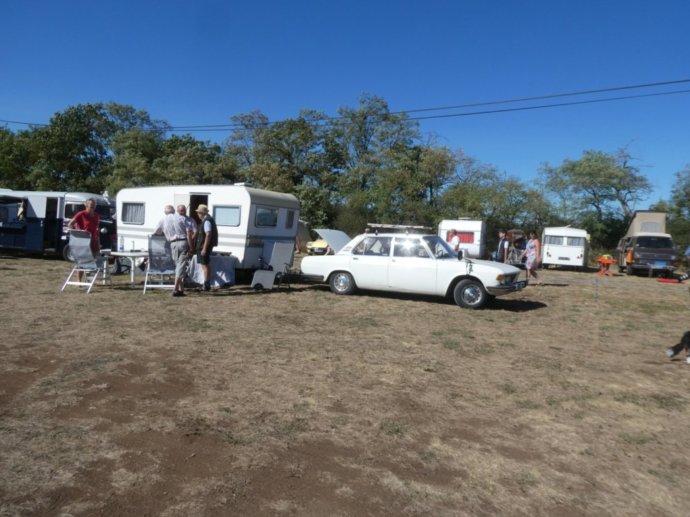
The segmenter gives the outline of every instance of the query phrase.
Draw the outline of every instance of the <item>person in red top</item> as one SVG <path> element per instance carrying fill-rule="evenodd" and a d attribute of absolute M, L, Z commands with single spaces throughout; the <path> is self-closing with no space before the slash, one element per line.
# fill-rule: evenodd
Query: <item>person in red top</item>
<path fill-rule="evenodd" d="M 68 224 L 68 229 L 73 229 L 74 228 L 87 231 L 91 234 L 91 245 L 92 251 L 95 257 L 99 255 L 100 251 L 99 226 L 100 217 L 96 210 L 96 199 L 90 198 L 85 201 L 85 210 L 79 211 L 71 220 Z"/>

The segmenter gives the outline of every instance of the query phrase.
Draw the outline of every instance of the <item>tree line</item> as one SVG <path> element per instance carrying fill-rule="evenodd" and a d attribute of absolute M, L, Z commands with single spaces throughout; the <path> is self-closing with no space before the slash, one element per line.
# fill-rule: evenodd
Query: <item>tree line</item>
<path fill-rule="evenodd" d="M 131 106 L 109 103 L 80 104 L 53 115 L 48 124 L 15 132 L 0 127 L 0 187 L 16 189 L 108 192 L 114 197 L 121 188 L 165 184 L 223 184 L 245 182 L 257 187 L 294 194 L 301 202 L 302 216 L 313 227 L 335 227 L 352 234 L 360 232 L 367 222 L 435 226 L 439 220 L 466 217 L 486 220 L 490 229 L 509 228 L 535 229 L 569 224 L 589 230 L 595 248 L 614 248 L 638 204 L 651 192 L 650 184 L 624 148 L 613 153 L 586 149 L 580 158 L 554 166 L 545 163 L 538 172 L 538 181 L 528 184 L 459 150 L 449 149 L 421 132 L 418 124 L 403 113 L 392 113 L 384 99 L 364 94 L 356 107 L 341 107 L 336 118 L 306 108 L 293 118 L 272 122 L 261 111 L 232 116 L 230 134 L 222 145 L 171 133 L 171 125 Z M 648 208 L 669 211 L 669 231 L 676 233 L 685 246 L 690 225 L 690 166 L 678 172 L 670 198 Z"/>

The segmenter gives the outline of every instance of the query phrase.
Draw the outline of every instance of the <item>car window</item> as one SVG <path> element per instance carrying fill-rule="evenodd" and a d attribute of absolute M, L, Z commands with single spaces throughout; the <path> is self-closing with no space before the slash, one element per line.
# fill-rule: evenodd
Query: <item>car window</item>
<path fill-rule="evenodd" d="M 442 259 L 451 258 L 455 259 L 457 256 L 456 252 L 452 250 L 446 241 L 441 238 L 437 236 L 424 236 L 423 239 L 427 246 L 434 254 L 437 259 Z"/>
<path fill-rule="evenodd" d="M 666 237 L 646 236 L 638 237 L 635 246 L 637 247 L 646 248 L 667 249 L 671 249 L 674 247 L 673 242 L 670 238 Z"/>
<path fill-rule="evenodd" d="M 394 250 L 394 257 L 406 257 L 431 258 L 426 248 L 422 243 L 420 239 L 412 238 L 407 238 L 403 239 L 396 239 Z"/>
<path fill-rule="evenodd" d="M 390 252 L 391 237 L 386 237 L 373 236 L 364 238 L 353 250 L 353 253 L 374 256 L 388 256 Z"/>

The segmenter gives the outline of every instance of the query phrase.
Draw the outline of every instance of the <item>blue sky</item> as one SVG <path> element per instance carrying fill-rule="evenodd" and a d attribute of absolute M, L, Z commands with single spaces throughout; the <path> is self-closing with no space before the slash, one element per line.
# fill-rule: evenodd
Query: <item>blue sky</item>
<path fill-rule="evenodd" d="M 0 0 L 0 120 L 46 123 L 54 113 L 80 103 L 112 101 L 133 106 L 175 126 L 228 123 L 231 116 L 259 109 L 272 120 L 295 116 L 305 107 L 334 115 L 341 106 L 355 107 L 363 92 L 385 98 L 393 112 L 675 80 L 690 79 L 690 3 L 682 0 L 486 1 L 469 0 L 381 1 L 186 1 L 106 0 L 94 1 Z M 669 197 L 675 174 L 690 163 L 690 93 L 639 99 L 476 116 L 452 117 L 420 121 L 422 131 L 443 145 L 460 150 L 528 183 L 543 162 L 558 166 L 565 159 L 578 159 L 587 148 L 609 152 L 626 147 L 656 190 L 648 202 Z M 690 89 L 690 83 L 610 94 L 605 97 Z M 221 142 L 228 134 L 199 132 L 196 138 Z M 599 95 L 539 102 L 544 103 L 603 98 Z M 19 124 L 6 124 L 12 131 L 25 128 Z"/>

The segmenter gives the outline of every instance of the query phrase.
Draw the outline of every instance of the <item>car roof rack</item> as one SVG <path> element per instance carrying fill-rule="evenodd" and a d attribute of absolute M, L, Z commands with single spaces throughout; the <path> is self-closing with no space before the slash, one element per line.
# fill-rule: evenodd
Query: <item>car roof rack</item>
<path fill-rule="evenodd" d="M 387 231 L 393 233 L 399 232 L 400 233 L 418 233 L 431 231 L 433 229 L 431 227 L 418 225 L 401 225 L 387 224 L 371 223 L 367 223 L 367 229 L 372 228 L 376 234 L 380 231 Z"/>

